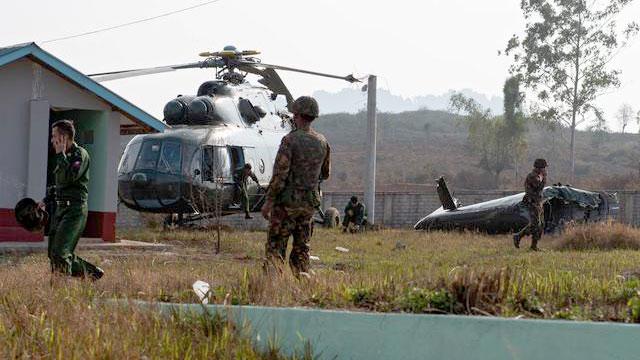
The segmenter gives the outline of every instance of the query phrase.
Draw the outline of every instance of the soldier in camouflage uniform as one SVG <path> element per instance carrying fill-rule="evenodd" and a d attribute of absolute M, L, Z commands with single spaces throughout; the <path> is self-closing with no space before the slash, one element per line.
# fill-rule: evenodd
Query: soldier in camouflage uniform
<path fill-rule="evenodd" d="M 517 233 L 513 235 L 514 247 L 519 248 L 521 237 L 528 235 L 532 235 L 532 240 L 530 249 L 534 251 L 539 250 L 537 245 L 542 235 L 544 228 L 543 191 L 546 184 L 547 171 L 546 173 L 547 162 L 543 159 L 536 159 L 534 163 L 534 169 L 528 175 L 525 181 L 525 194 L 523 201 L 528 210 L 530 217 L 529 224 Z"/>
<path fill-rule="evenodd" d="M 258 186 L 260 189 L 260 185 L 257 177 L 253 171 L 251 164 L 247 163 L 243 167 L 238 170 L 236 174 L 236 183 L 238 187 L 237 191 L 239 192 L 240 197 L 240 201 L 242 205 L 242 209 L 244 210 L 246 219 L 252 219 L 250 212 L 250 205 L 247 184 L 249 178 L 251 178 Z"/>
<path fill-rule="evenodd" d="M 78 277 L 88 277 L 94 280 L 100 279 L 104 274 L 102 270 L 94 265 L 75 255 L 74 251 L 86 224 L 88 212 L 87 200 L 88 196 L 89 170 L 90 159 L 87 151 L 73 142 L 75 134 L 75 129 L 72 122 L 68 120 L 59 120 L 52 125 L 52 135 L 51 140 L 56 154 L 53 166 L 53 178 L 55 182 L 55 196 L 56 208 L 50 228 L 49 235 L 48 254 L 53 272 Z M 40 203 L 40 207 L 44 207 L 44 203 Z"/>
<path fill-rule="evenodd" d="M 294 101 L 291 108 L 294 118 L 296 129 L 283 138 L 275 160 L 273 175 L 266 196 L 266 202 L 262 209 L 263 216 L 271 221 L 266 246 L 265 270 L 275 266 L 279 268 L 284 262 L 289 235 L 293 235 L 293 246 L 289 259 L 289 263 L 296 277 L 302 272 L 307 273 L 309 268 L 309 243 L 312 227 L 312 216 L 316 208 L 320 206 L 320 197 L 318 189 L 319 181 L 328 179 L 330 174 L 330 147 L 324 136 L 311 128 L 311 122 L 320 115 L 317 101 L 311 97 L 303 96 Z"/>

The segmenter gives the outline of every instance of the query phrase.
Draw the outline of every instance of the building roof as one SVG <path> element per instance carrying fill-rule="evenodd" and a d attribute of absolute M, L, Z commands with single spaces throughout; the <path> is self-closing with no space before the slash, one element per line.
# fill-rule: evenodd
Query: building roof
<path fill-rule="evenodd" d="M 70 66 L 44 50 L 32 42 L 4 47 L 0 48 L 0 67 L 25 57 L 27 57 L 43 65 L 79 86 L 91 92 L 112 106 L 133 121 L 150 131 L 154 131 L 161 132 L 169 126 L 100 84 L 86 75 Z"/>

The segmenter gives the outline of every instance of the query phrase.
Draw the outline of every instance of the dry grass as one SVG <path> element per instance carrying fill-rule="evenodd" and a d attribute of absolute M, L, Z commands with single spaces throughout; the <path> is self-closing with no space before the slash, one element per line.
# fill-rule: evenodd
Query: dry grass
<path fill-rule="evenodd" d="M 32 357 L 179 358 L 278 358 L 274 355 L 258 353 L 222 319 L 182 319 L 124 308 L 105 308 L 99 305 L 103 299 L 122 298 L 190 303 L 198 300 L 190 287 L 196 279 L 211 283 L 212 303 L 300 306 L 367 311 L 464 314 L 617 321 L 640 321 L 639 279 L 621 274 L 634 274 L 640 262 L 640 253 L 627 248 L 602 251 L 555 250 L 556 238 L 543 238 L 542 245 L 548 251 L 537 253 L 513 248 L 509 237 L 464 233 L 417 232 L 405 230 L 385 230 L 359 235 L 348 235 L 320 229 L 311 241 L 312 254 L 321 258 L 313 263 L 313 275 L 310 280 L 297 281 L 286 268 L 281 276 L 266 276 L 260 271 L 266 234 L 259 232 L 225 232 L 220 256 L 214 254 L 214 235 L 204 232 L 144 230 L 118 234 L 129 239 L 168 243 L 175 246 L 170 252 L 120 251 L 93 251 L 80 254 L 103 266 L 108 275 L 95 284 L 75 280 L 57 281 L 52 287 L 45 254 L 38 254 L 20 258 L 0 258 L 0 358 Z M 629 234 L 638 231 L 611 224 L 594 226 L 587 231 L 606 233 L 609 228 Z M 335 251 L 336 245 L 351 249 L 347 254 Z M 395 250 L 398 240 L 407 246 L 404 250 Z"/>
<path fill-rule="evenodd" d="M 615 222 L 604 222 L 595 224 L 570 226 L 556 240 L 553 245 L 555 249 L 562 250 L 604 250 L 627 249 L 637 250 L 640 249 L 640 229 L 634 228 Z"/>

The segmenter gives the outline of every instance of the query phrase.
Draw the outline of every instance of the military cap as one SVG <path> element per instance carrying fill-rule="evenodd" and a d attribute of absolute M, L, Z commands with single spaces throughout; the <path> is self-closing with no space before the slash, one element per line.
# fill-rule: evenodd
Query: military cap
<path fill-rule="evenodd" d="M 39 232 L 44 228 L 48 220 L 48 216 L 47 212 L 39 208 L 37 202 L 30 198 L 24 198 L 17 203 L 14 210 L 16 219 L 17 222 L 25 229 L 32 232 Z"/>
<path fill-rule="evenodd" d="M 292 113 L 302 115 L 308 116 L 316 119 L 319 115 L 319 107 L 317 101 L 313 97 L 307 96 L 301 96 L 294 101 L 291 107 Z"/>
<path fill-rule="evenodd" d="M 534 167 L 537 168 L 546 168 L 548 165 L 545 159 L 543 159 L 539 158 L 534 161 Z"/>

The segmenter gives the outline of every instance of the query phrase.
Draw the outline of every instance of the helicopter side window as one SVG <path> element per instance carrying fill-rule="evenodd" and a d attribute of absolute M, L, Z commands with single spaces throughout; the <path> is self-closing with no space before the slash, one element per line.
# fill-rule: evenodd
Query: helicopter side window
<path fill-rule="evenodd" d="M 262 117 L 258 110 L 254 107 L 250 100 L 241 98 L 238 104 L 238 108 L 244 120 L 250 124 L 257 122 Z"/>
<path fill-rule="evenodd" d="M 157 164 L 160 153 L 161 148 L 161 144 L 157 141 L 144 141 L 141 150 L 138 156 L 136 161 L 135 170 L 148 170 L 155 169 Z"/>
<path fill-rule="evenodd" d="M 204 146 L 202 153 L 203 160 L 202 167 L 202 177 L 203 181 L 214 181 L 217 179 L 222 179 L 222 181 L 228 181 L 231 176 L 231 171 L 229 159 L 229 153 L 225 147 L 213 146 Z"/>

